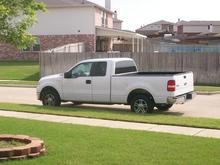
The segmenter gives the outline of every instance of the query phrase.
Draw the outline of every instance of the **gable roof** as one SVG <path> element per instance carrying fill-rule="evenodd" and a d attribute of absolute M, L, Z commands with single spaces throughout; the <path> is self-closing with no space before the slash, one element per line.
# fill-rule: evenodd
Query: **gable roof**
<path fill-rule="evenodd" d="M 178 25 L 191 26 L 207 26 L 212 24 L 212 25 L 216 26 L 220 26 L 220 21 L 181 21 L 177 23 Z"/>
<path fill-rule="evenodd" d="M 174 23 L 163 20 L 159 20 L 161 21 L 158 21 L 147 25 L 158 25 L 169 24 L 174 25 Z"/>
<path fill-rule="evenodd" d="M 138 31 L 145 30 L 146 27 L 153 25 L 174 25 L 174 23 L 163 20 L 162 20 L 155 22 L 144 26 L 136 30 Z"/>
<path fill-rule="evenodd" d="M 92 7 L 95 7 L 110 13 L 112 14 L 115 13 L 99 5 L 89 1 L 85 0 L 38 0 L 36 1 L 41 2 L 45 4 L 47 8 L 55 8 L 70 7 L 86 6 Z"/>

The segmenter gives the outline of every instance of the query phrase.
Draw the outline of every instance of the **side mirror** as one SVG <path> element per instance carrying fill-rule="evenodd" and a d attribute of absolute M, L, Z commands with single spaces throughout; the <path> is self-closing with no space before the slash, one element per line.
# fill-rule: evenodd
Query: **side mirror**
<path fill-rule="evenodd" d="M 65 72 L 64 74 L 64 78 L 65 78 L 67 79 L 72 78 L 71 72 Z"/>

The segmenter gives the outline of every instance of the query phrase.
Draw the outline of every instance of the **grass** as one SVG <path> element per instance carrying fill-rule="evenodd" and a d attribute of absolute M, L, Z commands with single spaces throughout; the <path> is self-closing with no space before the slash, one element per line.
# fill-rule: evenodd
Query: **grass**
<path fill-rule="evenodd" d="M 17 85 L 27 85 L 36 86 L 37 85 L 37 81 L 1 81 L 0 79 L 0 84 L 3 85 L 7 86 L 8 84 L 8 86 L 12 85 L 16 86 Z"/>
<path fill-rule="evenodd" d="M 39 79 L 39 62 L 21 61 L 0 61 L 0 80 L 12 80 L 29 81 L 38 81 Z"/>
<path fill-rule="evenodd" d="M 204 86 L 195 86 L 195 90 L 199 92 L 220 92 L 220 86 L 208 86 L 202 85 Z"/>
<path fill-rule="evenodd" d="M 6 141 L 0 140 L 0 149 L 3 148 L 8 148 L 15 147 L 24 146 L 25 144 L 14 140 L 10 141 Z"/>
<path fill-rule="evenodd" d="M 38 164 L 45 165 L 51 164 L 56 165 L 108 165 L 112 164 L 117 165 L 156 165 L 165 165 L 163 164 L 176 165 L 194 164 L 203 165 L 216 165 L 220 164 L 219 154 L 220 150 L 220 140 L 214 139 L 176 135 L 160 133 L 155 133 L 147 132 L 116 129 L 82 126 L 63 124 L 51 123 L 36 121 L 7 118 L 0 117 L 0 133 L 5 134 L 23 134 L 41 138 L 45 142 L 47 150 L 47 155 L 34 159 L 7 162 L 1 163 L 4 165 L 40 165 Z"/>
<path fill-rule="evenodd" d="M 160 124 L 171 125 L 175 125 L 191 127 L 205 128 L 220 129 L 220 119 L 198 118 L 186 117 L 182 117 L 180 113 L 166 112 L 156 112 L 152 114 L 136 114 L 128 111 L 122 110 L 114 110 L 110 109 L 96 108 L 71 107 L 65 107 L 70 105 L 65 105 L 61 107 L 46 107 L 34 105 L 28 105 L 12 104 L 0 103 L 0 109 L 9 110 L 9 111 L 28 112 L 35 113 L 48 114 L 68 116 L 82 117 L 91 118 L 104 119 L 122 121 L 126 121 L 146 123 Z"/>

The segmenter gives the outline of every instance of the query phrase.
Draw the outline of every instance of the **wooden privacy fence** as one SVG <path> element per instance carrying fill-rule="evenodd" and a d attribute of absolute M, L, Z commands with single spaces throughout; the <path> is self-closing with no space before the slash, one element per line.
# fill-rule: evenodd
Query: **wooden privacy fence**
<path fill-rule="evenodd" d="M 196 83 L 207 84 L 220 84 L 220 54 L 208 53 L 180 53 L 176 54 L 156 53 L 132 53 L 127 53 L 40 53 L 40 67 L 41 77 L 48 75 L 59 73 L 62 73 L 66 71 L 78 62 L 82 60 L 98 58 L 125 57 L 133 58 L 136 62 L 140 71 L 194 71 L 194 78 Z"/>

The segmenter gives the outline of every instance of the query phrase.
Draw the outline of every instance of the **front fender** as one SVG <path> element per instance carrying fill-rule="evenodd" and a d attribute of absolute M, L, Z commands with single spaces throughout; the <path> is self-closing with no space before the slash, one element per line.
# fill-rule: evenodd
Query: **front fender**
<path fill-rule="evenodd" d="M 40 83 L 37 87 L 37 91 L 38 99 L 40 98 L 40 94 L 44 88 L 48 87 L 52 87 L 53 88 L 57 91 L 60 96 L 61 100 L 63 97 L 62 86 L 62 82 L 60 81 L 58 82 L 44 82 Z"/>

